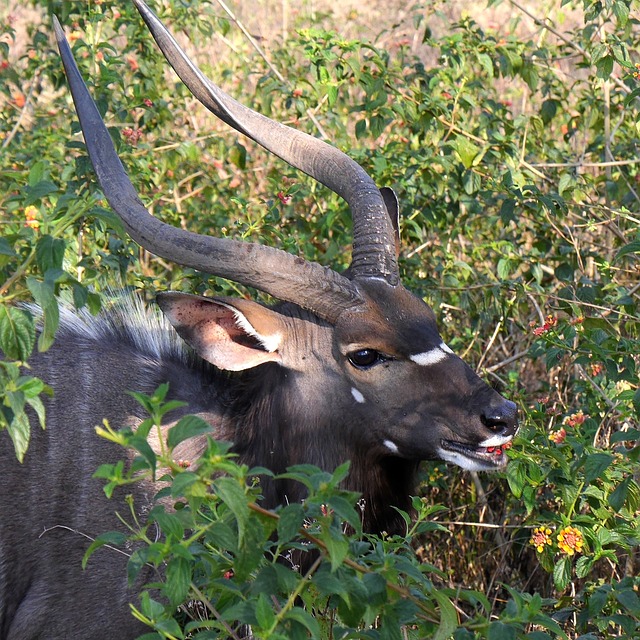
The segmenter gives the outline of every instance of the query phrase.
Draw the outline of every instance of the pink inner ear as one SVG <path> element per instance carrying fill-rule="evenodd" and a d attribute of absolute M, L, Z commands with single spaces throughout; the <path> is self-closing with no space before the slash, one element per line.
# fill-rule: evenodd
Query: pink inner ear
<path fill-rule="evenodd" d="M 255 328 L 250 316 L 255 315 L 257 323 L 264 324 L 273 312 L 253 302 L 242 301 L 242 311 L 232 303 L 183 294 L 173 293 L 165 295 L 162 307 L 167 317 L 184 340 L 205 360 L 224 370 L 239 371 L 254 367 L 267 362 L 280 362 L 281 358 L 277 351 L 267 351 L 260 342 L 264 335 Z M 263 337 L 267 339 L 280 335 L 275 325 L 272 332 Z"/>
<path fill-rule="evenodd" d="M 276 352 L 267 352 L 259 344 L 255 337 L 248 334 L 237 324 L 234 316 L 200 321 L 193 330 L 191 344 L 204 359 L 222 369 L 232 371 L 239 371 L 254 367 L 267 362 L 280 362 L 280 355 Z"/>

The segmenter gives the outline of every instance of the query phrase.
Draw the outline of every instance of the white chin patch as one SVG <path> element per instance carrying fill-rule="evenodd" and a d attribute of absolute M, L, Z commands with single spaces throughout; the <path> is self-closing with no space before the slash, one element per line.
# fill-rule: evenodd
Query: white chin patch
<path fill-rule="evenodd" d="M 480 447 L 486 447 L 484 448 L 493 447 L 498 447 L 503 445 L 511 441 L 512 436 L 492 436 L 479 444 Z"/>
<path fill-rule="evenodd" d="M 460 453 L 449 451 L 439 447 L 438 452 L 439 457 L 447 462 L 452 463 L 468 471 L 485 471 L 488 469 L 493 468 L 489 465 L 482 462 L 470 459 Z"/>

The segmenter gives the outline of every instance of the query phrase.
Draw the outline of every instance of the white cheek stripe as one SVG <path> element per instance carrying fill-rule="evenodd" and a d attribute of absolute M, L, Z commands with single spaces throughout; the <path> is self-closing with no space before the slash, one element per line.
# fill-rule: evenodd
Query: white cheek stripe
<path fill-rule="evenodd" d="M 351 393 L 353 397 L 356 401 L 357 402 L 361 404 L 365 403 L 366 401 L 363 395 L 359 390 L 354 387 L 351 388 Z"/>
<path fill-rule="evenodd" d="M 393 453 L 394 453 L 398 454 L 399 450 L 396 444 L 391 441 L 387 439 L 383 441 L 383 445 Z"/>
<path fill-rule="evenodd" d="M 436 364 L 445 359 L 448 355 L 453 353 L 451 349 L 443 342 L 437 347 L 429 351 L 409 356 L 409 359 L 421 366 L 428 366 Z"/>

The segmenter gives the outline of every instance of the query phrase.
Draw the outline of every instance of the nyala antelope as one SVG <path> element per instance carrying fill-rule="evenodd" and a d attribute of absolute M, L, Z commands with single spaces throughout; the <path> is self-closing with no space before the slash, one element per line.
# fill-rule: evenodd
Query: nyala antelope
<path fill-rule="evenodd" d="M 272 120 L 236 102 L 202 74 L 142 0 L 133 0 L 166 59 L 196 98 L 222 121 L 343 197 L 353 216 L 352 264 L 343 274 L 272 247 L 196 234 L 169 225 L 147 213 L 117 155 L 106 128 L 76 66 L 58 21 L 54 25 L 60 52 L 90 158 L 105 196 L 133 239 L 156 256 L 263 291 L 281 302 L 271 308 L 246 299 L 200 297 L 176 292 L 159 293 L 156 301 L 162 313 L 142 312 L 135 303 L 95 318 L 81 312 L 65 311 L 54 347 L 30 361 L 31 369 L 54 389 L 54 396 L 46 401 L 47 430 L 35 427 L 24 464 L 16 462 L 7 434 L 0 434 L 0 637 L 6 640 L 134 638 L 145 630 L 128 612 L 136 590 L 127 586 L 125 555 L 104 547 L 93 556 L 84 572 L 80 562 L 92 537 L 122 527 L 115 513 L 127 513 L 124 490 L 108 501 L 93 474 L 100 464 L 119 460 L 122 450 L 97 437 L 94 428 L 106 418 L 111 425 L 135 427 L 142 419 L 140 407 L 125 391 L 151 392 L 167 381 L 172 395 L 188 405 L 169 414 L 167 428 L 188 411 L 209 421 L 217 438 L 231 442 L 240 462 L 281 472 L 293 464 L 310 463 L 330 471 L 346 460 L 352 461 L 345 487 L 362 494 L 364 531 L 398 533 L 404 525 L 395 508 L 408 511 L 420 461 L 440 459 L 473 471 L 502 468 L 517 427 L 516 406 L 487 385 L 441 339 L 432 309 L 402 286 L 398 266 L 399 231 L 397 198 L 389 188 L 379 189 L 360 166 L 333 146 Z M 263 506 L 271 507 L 304 499 L 304 488 L 292 481 L 263 479 Z M 151 481 L 128 488 L 142 513 L 151 505 L 155 487 Z M 185 443 L 179 457 L 194 461 L 204 444 L 198 437 Z M 141 583 L 153 578 L 142 570 Z"/>

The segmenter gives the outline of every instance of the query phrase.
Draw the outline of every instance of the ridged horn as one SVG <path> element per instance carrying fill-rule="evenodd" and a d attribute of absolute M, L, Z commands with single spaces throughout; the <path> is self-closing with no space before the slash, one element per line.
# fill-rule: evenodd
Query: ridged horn
<path fill-rule="evenodd" d="M 142 0 L 133 0 L 164 56 L 183 82 L 200 102 L 224 122 L 250 138 L 294 167 L 304 172 L 342 197 L 350 207 L 353 221 L 353 239 L 352 262 L 349 271 L 351 279 L 372 277 L 384 279 L 394 287 L 399 281 L 395 236 L 382 196 L 371 178 L 354 160 L 334 147 L 316 138 L 270 119 L 240 104 L 215 85 L 195 66 L 162 23 Z"/>
<path fill-rule="evenodd" d="M 54 28 L 61 57 L 83 133 L 89 155 L 103 192 L 113 210 L 119 215 L 127 231 L 136 242 L 149 251 L 179 264 L 256 288 L 280 300 L 294 303 L 330 322 L 335 322 L 342 312 L 359 305 L 362 301 L 357 285 L 345 277 L 330 269 L 280 250 L 258 244 L 201 235 L 174 227 L 157 219 L 149 213 L 140 200 L 116 152 L 109 133 L 81 76 L 59 21 L 54 15 Z"/>

